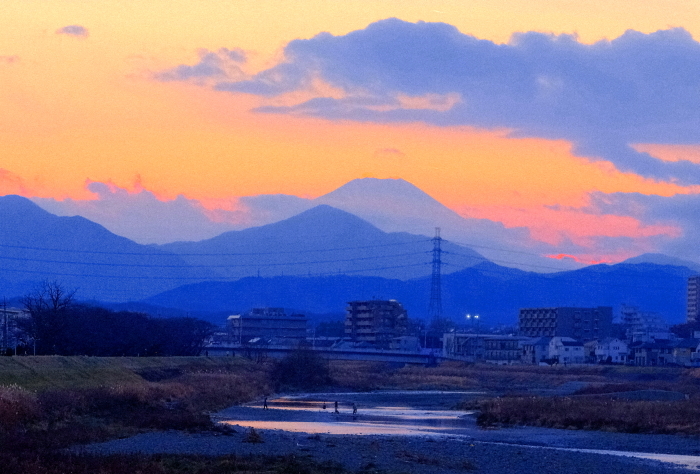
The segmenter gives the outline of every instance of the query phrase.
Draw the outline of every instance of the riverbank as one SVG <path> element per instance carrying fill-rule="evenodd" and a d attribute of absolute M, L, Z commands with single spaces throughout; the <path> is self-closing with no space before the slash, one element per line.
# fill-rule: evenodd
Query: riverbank
<path fill-rule="evenodd" d="M 541 474 L 558 473 L 603 473 L 616 472 L 655 473 L 678 472 L 678 466 L 637 457 L 571 451 L 571 449 L 592 449 L 666 453 L 680 455 L 697 455 L 698 438 L 687 437 L 558 430 L 528 427 L 484 430 L 478 427 L 473 416 L 441 410 L 445 398 L 460 397 L 454 392 L 447 397 L 437 393 L 382 392 L 377 394 L 330 393 L 288 398 L 283 403 L 276 399 L 268 402 L 271 409 L 263 410 L 260 404 L 226 409 L 216 414 L 216 419 L 230 423 L 231 431 L 215 433 L 184 433 L 178 432 L 148 433 L 122 440 L 115 440 L 85 447 L 86 452 L 103 454 L 126 453 L 196 455 L 218 456 L 227 455 L 264 457 L 297 456 L 315 463 L 340 463 L 343 469 L 353 472 L 448 474 L 470 471 L 474 472 L 516 474 L 537 472 Z M 328 430 L 331 425 L 345 429 L 345 434 L 360 431 L 372 434 L 374 425 L 391 432 L 393 426 L 419 425 L 424 421 L 430 422 L 409 433 L 376 435 L 328 434 L 317 430 Z M 279 426 L 290 422 L 296 432 L 260 428 L 260 422 L 273 427 L 277 421 Z M 326 400 L 340 399 L 340 415 L 335 415 L 333 405 L 327 403 L 325 411 L 319 404 Z M 361 404 L 356 418 L 349 409 L 352 403 Z M 419 402 L 419 409 L 411 411 L 408 407 L 414 400 Z M 446 419 L 459 420 L 461 424 L 434 422 Z M 390 420 L 392 411 L 400 415 L 398 419 Z M 251 437 L 251 426 L 256 426 L 255 436 Z M 388 401 L 395 408 L 385 409 Z"/>
<path fill-rule="evenodd" d="M 264 444 L 246 443 L 247 430 L 239 427 L 234 434 L 213 423 L 210 414 L 224 407 L 244 403 L 271 393 L 278 381 L 274 380 L 274 361 L 255 362 L 239 358 L 98 358 L 76 357 L 19 357 L 0 359 L 0 462 L 23 460 L 26 472 L 62 472 L 49 469 L 39 470 L 31 459 L 45 459 L 48 466 L 61 464 L 60 450 L 71 446 L 102 442 L 119 447 L 133 439 L 142 446 L 154 446 L 149 452 L 170 452 L 170 442 L 180 447 L 171 452 L 176 456 L 208 454 L 205 448 L 188 450 L 202 439 L 214 446 L 222 446 L 216 455 L 307 456 L 310 452 L 300 451 L 304 435 L 261 431 Z M 325 398 L 329 403 L 339 399 L 344 416 L 349 413 L 351 400 L 343 393 L 378 389 L 389 390 L 383 400 L 375 399 L 377 406 L 400 406 L 404 404 L 422 409 L 450 409 L 467 399 L 465 407 L 476 407 L 484 400 L 520 394 L 568 396 L 582 390 L 646 388 L 675 390 L 695 401 L 699 384 L 697 371 L 667 368 L 587 367 L 504 367 L 446 363 L 436 367 L 397 367 L 385 364 L 334 361 L 328 364 L 331 380 Z M 444 454 L 447 464 L 436 463 L 430 443 L 440 442 L 420 439 L 395 441 L 401 448 L 391 449 L 377 458 L 387 472 L 406 472 L 405 463 L 434 470 L 439 465 L 446 469 L 461 469 L 470 462 L 496 469 L 494 457 L 502 454 L 497 443 L 509 443 L 510 456 L 519 456 L 516 449 L 526 449 L 526 461 L 539 467 L 539 457 L 551 455 L 532 451 L 536 446 L 517 448 L 511 444 L 526 444 L 517 435 L 541 428 L 520 428 L 497 430 L 478 430 L 479 436 L 499 435 L 495 438 L 468 437 L 477 448 L 477 458 L 461 461 L 459 453 L 466 449 L 464 439 L 441 438 L 449 449 Z M 355 472 L 374 463 L 365 454 L 373 449 L 368 438 L 345 434 L 328 442 L 342 448 L 335 450 L 320 443 L 307 467 L 312 470 L 335 459 L 346 461 L 348 472 Z M 582 437 L 571 446 L 611 448 L 621 443 L 629 450 L 648 451 L 644 441 L 619 441 L 627 438 L 605 439 L 610 433 L 554 430 L 559 434 L 539 433 L 540 446 L 558 447 L 547 440 L 569 439 L 570 433 Z M 105 466 L 133 461 L 140 466 L 164 460 L 133 458 L 131 448 L 119 450 L 116 458 L 105 459 Z M 694 454 L 680 436 L 674 436 L 663 453 Z M 433 390 L 473 393 L 469 396 L 441 397 L 441 406 L 434 406 Z M 396 389 L 409 390 L 413 397 L 409 402 L 395 399 Z M 259 458 L 266 465 L 276 465 L 282 473 L 286 468 L 273 458 Z M 360 417 L 367 414 L 368 402 L 357 399 Z M 560 462 L 567 466 L 571 456 L 600 454 L 568 452 Z M 176 469 L 167 466 L 156 472 L 177 473 Z M 99 460 L 84 459 L 93 466 Z M 374 441 L 384 443 L 386 435 Z M 318 434 L 323 440 L 332 435 Z M 14 472 L 23 472 L 21 465 Z"/>

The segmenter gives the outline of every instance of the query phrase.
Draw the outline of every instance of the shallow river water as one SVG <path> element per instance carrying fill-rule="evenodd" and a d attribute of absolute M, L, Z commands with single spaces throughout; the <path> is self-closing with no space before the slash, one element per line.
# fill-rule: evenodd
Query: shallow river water
<path fill-rule="evenodd" d="M 695 441 L 678 437 L 655 435 L 636 435 L 526 427 L 485 430 L 478 427 L 472 412 L 451 410 L 459 401 L 480 396 L 479 392 L 371 392 L 367 393 L 318 393 L 275 398 L 267 401 L 268 409 L 264 409 L 262 402 L 224 410 L 215 418 L 222 423 L 259 429 L 316 434 L 418 436 L 465 438 L 476 443 L 517 445 L 546 450 L 569 451 L 631 457 L 661 461 L 692 469 L 700 469 L 700 456 L 685 454 Z M 658 446 L 658 452 L 647 451 L 650 446 Z M 358 411 L 353 414 L 353 403 Z M 675 449 L 679 442 L 684 447 Z M 338 413 L 334 411 L 338 401 Z"/>

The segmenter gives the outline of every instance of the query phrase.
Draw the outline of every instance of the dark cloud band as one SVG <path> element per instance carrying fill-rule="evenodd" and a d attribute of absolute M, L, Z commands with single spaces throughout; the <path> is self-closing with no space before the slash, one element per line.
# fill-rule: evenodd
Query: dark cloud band
<path fill-rule="evenodd" d="M 286 47 L 283 62 L 248 79 L 235 81 L 223 80 L 214 86 L 217 90 L 271 97 L 307 88 L 316 77 L 345 92 L 344 98 L 319 97 L 287 107 L 273 106 L 259 107 L 258 112 L 309 115 L 330 119 L 381 122 L 420 121 L 441 126 L 466 125 L 488 128 L 511 128 L 514 135 L 573 141 L 577 153 L 590 159 L 611 161 L 618 169 L 647 177 L 687 184 L 700 184 L 700 167 L 690 162 L 665 162 L 630 148 L 633 143 L 700 143 L 700 46 L 685 29 L 677 28 L 646 34 L 630 30 L 615 40 L 584 44 L 571 35 L 555 35 L 531 32 L 514 35 L 508 44 L 498 44 L 461 33 L 453 26 L 442 23 L 411 23 L 389 18 L 343 36 L 322 33 L 311 39 L 291 41 Z M 401 96 L 418 97 L 428 95 L 457 94 L 461 99 L 445 111 L 403 106 Z"/>

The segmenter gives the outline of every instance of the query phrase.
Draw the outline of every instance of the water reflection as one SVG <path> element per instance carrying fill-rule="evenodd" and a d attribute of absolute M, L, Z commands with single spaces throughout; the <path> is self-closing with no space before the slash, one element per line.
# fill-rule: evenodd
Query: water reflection
<path fill-rule="evenodd" d="M 472 420 L 467 418 L 472 412 L 465 411 L 416 408 L 409 406 L 381 406 L 390 397 L 397 397 L 397 392 L 376 392 L 372 394 L 343 393 L 306 395 L 293 397 L 282 397 L 268 401 L 269 410 L 262 410 L 262 404 L 251 404 L 247 408 L 237 410 L 235 419 L 219 418 L 220 422 L 259 429 L 276 429 L 295 432 L 359 435 L 445 435 L 457 429 L 464 429 L 474 424 Z M 467 397 L 480 394 L 475 392 L 425 392 L 402 392 L 401 397 L 404 402 L 411 398 L 420 405 L 436 405 L 434 400 L 423 400 L 426 396 L 432 398 L 439 396 L 442 402 L 453 405 Z M 359 408 L 357 414 L 352 413 L 353 403 Z M 335 401 L 338 401 L 339 413 L 335 413 Z"/>
<path fill-rule="evenodd" d="M 472 411 L 449 410 L 460 401 L 481 396 L 481 392 L 371 392 L 367 393 L 326 393 L 284 397 L 268 400 L 269 410 L 262 410 L 262 404 L 253 404 L 243 407 L 236 407 L 220 412 L 217 417 L 217 422 L 259 429 L 279 430 L 317 434 L 344 435 L 386 435 L 448 437 L 468 440 L 473 443 L 505 444 L 534 449 L 558 450 L 631 457 L 665 462 L 692 469 L 700 469 L 700 456 L 629 451 L 577 448 L 569 446 L 587 446 L 586 437 L 596 436 L 595 432 L 575 432 L 541 428 L 522 428 L 485 431 L 477 427 Z M 352 415 L 353 402 L 358 408 L 358 414 Z M 340 414 L 333 413 L 337 400 Z"/>

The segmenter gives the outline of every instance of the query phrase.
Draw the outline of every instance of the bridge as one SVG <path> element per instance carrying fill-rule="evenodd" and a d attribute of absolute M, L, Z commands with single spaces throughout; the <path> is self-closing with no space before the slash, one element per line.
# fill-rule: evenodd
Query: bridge
<path fill-rule="evenodd" d="M 431 352 L 427 353 L 363 348 L 353 348 L 309 347 L 308 349 L 318 354 L 326 360 L 350 360 L 384 362 L 423 365 L 431 365 L 437 363 L 441 357 L 440 351 Z M 203 348 L 202 354 L 211 357 L 220 356 L 227 357 L 240 356 L 254 359 L 275 358 L 282 358 L 298 348 L 295 347 L 273 345 L 261 346 L 224 345 L 213 344 Z"/>

